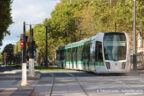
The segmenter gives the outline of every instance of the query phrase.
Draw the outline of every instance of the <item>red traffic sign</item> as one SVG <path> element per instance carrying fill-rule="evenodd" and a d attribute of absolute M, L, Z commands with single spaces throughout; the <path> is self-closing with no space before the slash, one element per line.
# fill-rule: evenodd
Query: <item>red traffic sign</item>
<path fill-rule="evenodd" d="M 20 46 L 23 47 L 24 46 L 23 41 L 20 41 Z"/>

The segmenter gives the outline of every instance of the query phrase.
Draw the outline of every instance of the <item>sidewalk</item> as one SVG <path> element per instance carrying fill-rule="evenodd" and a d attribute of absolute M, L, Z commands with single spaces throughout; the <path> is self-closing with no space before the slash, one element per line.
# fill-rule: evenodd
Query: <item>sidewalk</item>
<path fill-rule="evenodd" d="M 139 70 L 135 71 L 131 70 L 127 75 L 132 76 L 140 76 L 138 75 L 143 76 L 144 76 L 144 70 Z"/>
<path fill-rule="evenodd" d="M 21 70 L 10 70 L 12 71 L 8 71 L 0 72 L 0 96 L 31 96 L 31 95 L 34 90 L 34 86 L 36 85 L 40 78 L 40 73 L 38 72 L 36 72 L 36 74 L 34 78 L 29 78 L 28 76 L 28 83 L 29 85 L 25 87 L 20 86 L 21 82 Z"/>

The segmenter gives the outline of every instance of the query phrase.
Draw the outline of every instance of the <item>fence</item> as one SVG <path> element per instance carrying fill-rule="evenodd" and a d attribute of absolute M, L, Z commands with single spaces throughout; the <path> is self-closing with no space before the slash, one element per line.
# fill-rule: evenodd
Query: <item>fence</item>
<path fill-rule="evenodd" d="M 144 56 L 143 52 L 139 52 L 138 54 L 137 52 L 137 69 L 143 69 L 144 71 Z M 131 64 L 133 64 L 133 55 L 131 55 Z"/>

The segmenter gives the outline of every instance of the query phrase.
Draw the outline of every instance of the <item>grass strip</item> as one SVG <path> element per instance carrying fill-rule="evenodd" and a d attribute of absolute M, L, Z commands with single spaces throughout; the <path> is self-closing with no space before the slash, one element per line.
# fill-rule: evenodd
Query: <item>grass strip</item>
<path fill-rule="evenodd" d="M 36 65 L 35 70 L 40 71 L 73 71 L 69 69 L 63 69 L 55 66 L 53 67 L 54 66 L 50 67 L 41 66 L 37 66 Z"/>

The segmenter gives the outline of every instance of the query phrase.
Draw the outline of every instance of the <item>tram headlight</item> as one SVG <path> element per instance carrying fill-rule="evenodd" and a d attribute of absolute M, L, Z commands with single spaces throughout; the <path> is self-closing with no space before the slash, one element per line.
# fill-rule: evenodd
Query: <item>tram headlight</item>
<path fill-rule="evenodd" d="M 109 62 L 105 62 L 106 64 L 107 69 L 110 69 L 110 63 Z"/>
<path fill-rule="evenodd" d="M 125 69 L 126 63 L 127 62 L 122 62 L 122 69 Z"/>

